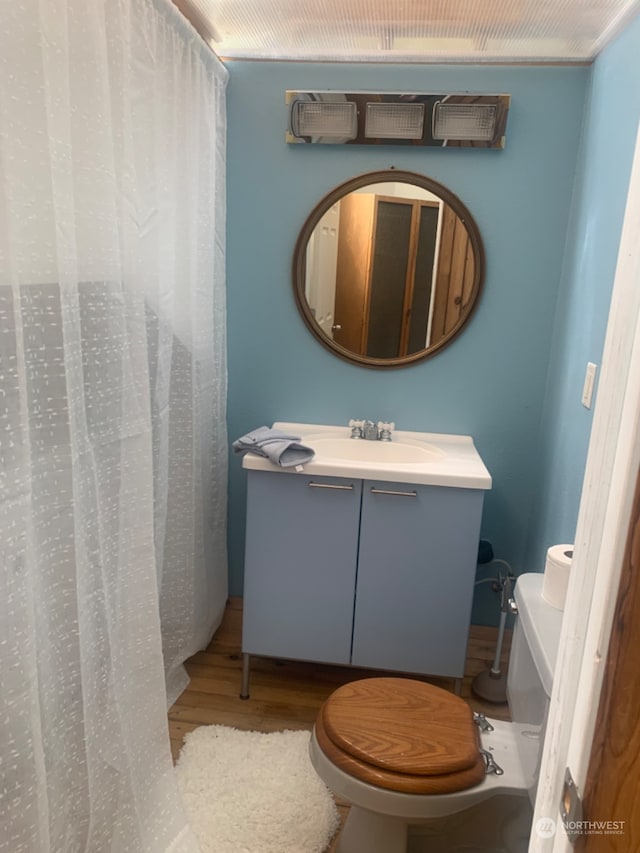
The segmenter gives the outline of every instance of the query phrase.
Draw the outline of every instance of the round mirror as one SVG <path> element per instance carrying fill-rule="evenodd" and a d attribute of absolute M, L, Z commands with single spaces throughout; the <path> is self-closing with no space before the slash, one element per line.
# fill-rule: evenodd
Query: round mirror
<path fill-rule="evenodd" d="M 479 231 L 465 205 L 451 192 L 434 180 L 409 172 L 394 170 L 363 174 L 342 184 L 325 196 L 307 218 L 296 243 L 293 261 L 293 281 L 297 305 L 308 328 L 326 347 L 349 361 L 372 367 L 396 367 L 425 359 L 449 344 L 467 323 L 477 303 L 483 283 L 484 255 Z"/>

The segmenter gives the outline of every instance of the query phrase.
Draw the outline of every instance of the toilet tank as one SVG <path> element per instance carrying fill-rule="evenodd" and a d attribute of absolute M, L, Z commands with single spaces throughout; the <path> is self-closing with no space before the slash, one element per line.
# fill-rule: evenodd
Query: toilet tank
<path fill-rule="evenodd" d="M 522 574 L 517 580 L 514 595 L 518 610 L 513 633 L 507 680 L 507 695 L 512 721 L 519 724 L 518 749 L 523 767 L 531 781 L 529 791 L 533 799 L 535 793 L 542 745 L 559 643 L 563 612 L 549 605 L 542 597 L 543 574 L 539 573 Z"/>

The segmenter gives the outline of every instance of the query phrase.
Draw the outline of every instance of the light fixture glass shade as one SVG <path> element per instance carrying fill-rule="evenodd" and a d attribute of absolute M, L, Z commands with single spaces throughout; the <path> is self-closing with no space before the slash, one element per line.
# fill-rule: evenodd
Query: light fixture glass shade
<path fill-rule="evenodd" d="M 490 141 L 494 135 L 496 116 L 496 106 L 489 104 L 458 104 L 436 103 L 433 115 L 433 139 L 441 140 Z"/>
<path fill-rule="evenodd" d="M 424 104 L 402 103 L 366 103 L 365 137 L 383 139 L 421 139 L 423 134 L 424 118 Z"/>
<path fill-rule="evenodd" d="M 357 109 L 355 103 L 345 101 L 339 102 L 317 101 L 298 101 L 293 104 L 291 116 L 291 130 L 296 137 L 326 137 L 348 139 L 354 139 L 357 134 Z"/>

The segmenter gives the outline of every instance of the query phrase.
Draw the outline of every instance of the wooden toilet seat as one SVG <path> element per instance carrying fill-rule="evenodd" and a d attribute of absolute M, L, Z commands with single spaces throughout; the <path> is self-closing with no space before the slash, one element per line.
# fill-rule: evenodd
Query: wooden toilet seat
<path fill-rule="evenodd" d="M 411 679 L 390 677 L 365 679 L 349 683 L 337 689 L 326 701 L 319 712 L 315 728 L 318 744 L 328 758 L 339 768 L 361 780 L 387 789 L 416 794 L 444 794 L 466 789 L 482 782 L 485 774 L 484 760 L 479 750 L 479 737 L 470 706 L 462 699 L 438 687 Z"/>

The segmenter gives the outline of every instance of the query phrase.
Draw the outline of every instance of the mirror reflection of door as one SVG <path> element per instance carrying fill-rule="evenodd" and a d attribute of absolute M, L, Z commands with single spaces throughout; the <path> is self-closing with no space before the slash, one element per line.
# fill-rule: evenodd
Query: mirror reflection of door
<path fill-rule="evenodd" d="M 434 339 L 439 339 L 457 324 L 463 305 L 463 298 L 456 302 L 456 294 L 449 293 L 448 283 L 452 273 L 459 276 L 461 268 L 468 267 L 465 277 L 473 283 L 473 261 L 466 230 L 449 208 L 438 201 L 367 193 L 352 193 L 341 199 L 336 272 L 334 340 L 354 353 L 376 358 L 395 358 L 426 349 Z"/>
<path fill-rule="evenodd" d="M 474 283 L 476 272 L 473 248 L 466 225 L 448 205 L 443 205 L 438 261 L 434 266 L 436 270 L 435 289 L 433 301 L 429 344 L 436 342 L 450 334 L 467 311 L 474 294 Z"/>
<path fill-rule="evenodd" d="M 308 303 L 312 308 L 315 319 L 320 328 L 329 338 L 333 337 L 337 258 L 340 211 L 340 202 L 329 207 L 309 241 L 307 248 L 307 265 L 308 275 L 306 281 L 305 293 Z"/>
<path fill-rule="evenodd" d="M 365 314 L 367 329 L 364 355 L 384 358 L 400 356 L 426 348 L 428 341 L 429 312 L 433 285 L 433 271 L 439 216 L 439 204 L 434 202 L 377 197 L 372 246 L 372 258 L 369 288 L 369 307 Z"/>

